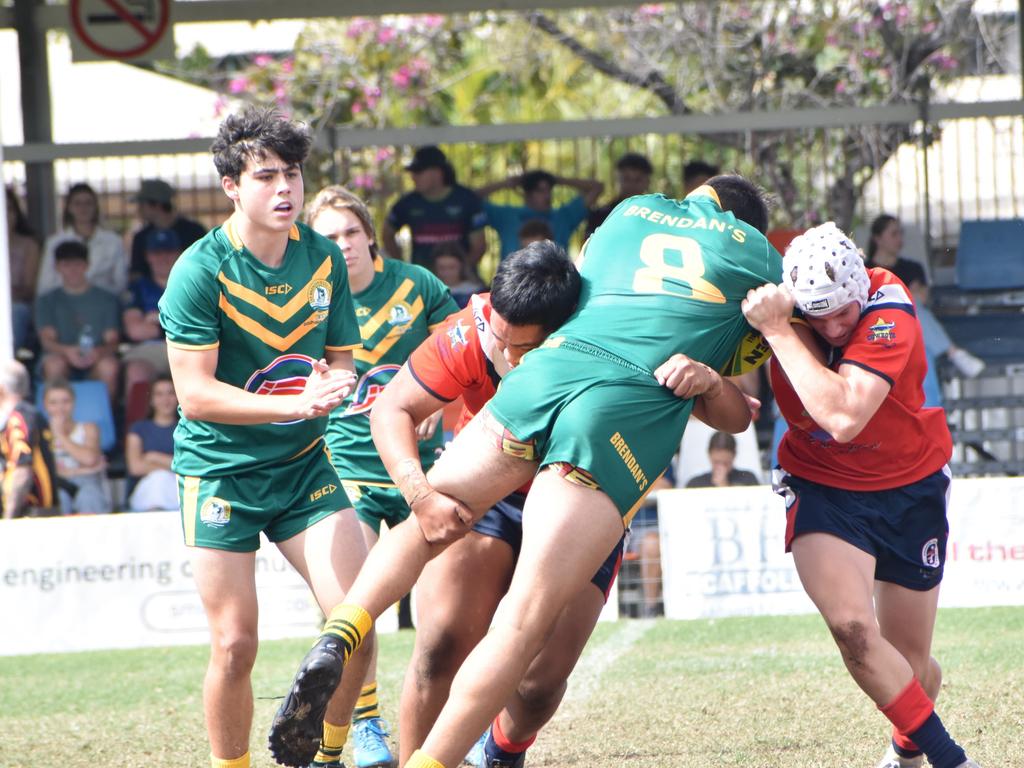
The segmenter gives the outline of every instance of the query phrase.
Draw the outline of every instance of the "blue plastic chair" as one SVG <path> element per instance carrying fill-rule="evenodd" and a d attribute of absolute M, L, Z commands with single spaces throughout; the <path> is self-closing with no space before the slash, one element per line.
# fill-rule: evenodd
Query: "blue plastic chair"
<path fill-rule="evenodd" d="M 91 380 L 69 382 L 75 394 L 75 404 L 73 415 L 74 421 L 90 421 L 98 425 L 100 433 L 100 447 L 106 453 L 113 449 L 117 442 L 116 427 L 106 386 L 103 382 Z M 36 390 L 36 407 L 43 411 L 43 393 L 45 386 L 41 383 Z"/>
<path fill-rule="evenodd" d="M 1024 219 L 1008 219 L 1004 220 L 975 220 L 962 222 L 956 261 L 957 287 L 963 290 L 991 291 L 998 290 L 1012 290 L 1024 288 Z"/>

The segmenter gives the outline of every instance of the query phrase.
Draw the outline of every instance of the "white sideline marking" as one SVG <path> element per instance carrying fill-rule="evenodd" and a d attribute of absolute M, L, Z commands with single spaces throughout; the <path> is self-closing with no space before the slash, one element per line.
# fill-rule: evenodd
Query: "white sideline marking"
<path fill-rule="evenodd" d="M 633 647 L 656 624 L 654 619 L 628 619 L 617 622 L 617 631 L 600 643 L 586 647 L 569 680 L 569 686 L 556 716 L 566 718 L 573 717 L 575 709 L 585 703 L 600 689 L 601 679 L 606 670 Z"/>

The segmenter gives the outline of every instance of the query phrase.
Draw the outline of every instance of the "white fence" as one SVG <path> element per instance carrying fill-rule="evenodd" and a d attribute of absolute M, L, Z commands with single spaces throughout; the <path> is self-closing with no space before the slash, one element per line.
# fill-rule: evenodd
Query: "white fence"
<path fill-rule="evenodd" d="M 784 553 L 785 515 L 783 503 L 767 486 L 739 488 L 659 492 L 659 523 L 661 538 L 665 615 L 670 618 L 686 619 L 741 615 L 772 615 L 815 612 L 814 606 L 804 593 L 790 555 Z M 1024 478 L 954 479 L 949 510 L 950 536 L 947 545 L 947 561 L 940 596 L 940 607 L 970 607 L 1024 604 Z"/>

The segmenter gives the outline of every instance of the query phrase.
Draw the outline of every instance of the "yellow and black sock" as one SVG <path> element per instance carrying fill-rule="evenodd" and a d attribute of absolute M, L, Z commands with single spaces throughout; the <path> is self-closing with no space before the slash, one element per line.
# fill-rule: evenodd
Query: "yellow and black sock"
<path fill-rule="evenodd" d="M 327 766 L 340 765 L 343 750 L 346 742 L 350 727 L 349 723 L 341 725 L 333 725 L 325 721 L 323 725 L 323 732 L 320 747 L 314 759 L 314 764 Z"/>
<path fill-rule="evenodd" d="M 446 768 L 443 764 L 429 756 L 420 750 L 416 750 L 410 757 L 404 768 Z"/>
<path fill-rule="evenodd" d="M 228 759 L 217 758 L 211 752 L 211 768 L 250 768 L 250 754 L 248 751 L 238 758 Z"/>
<path fill-rule="evenodd" d="M 357 700 L 352 719 L 356 721 L 373 718 L 378 718 L 381 716 L 377 691 L 377 683 L 374 681 L 363 686 Z"/>
<path fill-rule="evenodd" d="M 365 637 L 373 627 L 373 621 L 368 613 L 361 607 L 349 604 L 340 604 L 333 609 L 325 624 L 321 637 L 330 636 L 339 640 L 342 646 L 344 660 L 346 663 L 351 656 L 361 645 Z"/>

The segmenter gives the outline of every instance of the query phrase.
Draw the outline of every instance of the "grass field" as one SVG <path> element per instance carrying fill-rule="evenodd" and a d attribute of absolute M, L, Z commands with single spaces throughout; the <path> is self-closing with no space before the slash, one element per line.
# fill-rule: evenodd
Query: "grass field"
<path fill-rule="evenodd" d="M 530 752 L 528 766 L 556 766 L 680 768 L 718 766 L 756 768 L 873 766 L 887 743 L 888 724 L 848 676 L 818 616 L 798 616 L 689 621 L 624 621 L 599 626 L 573 679 L 564 706 Z M 174 648 L 0 658 L 0 765 L 4 768 L 130 768 L 209 765 L 201 711 L 201 682 L 206 660 L 205 647 Z M 939 616 L 934 652 L 946 672 L 939 710 L 950 730 L 984 767 L 1024 765 L 1024 608 L 946 609 Z M 273 764 L 264 746 L 269 721 L 309 642 L 281 641 L 263 643 L 254 674 L 256 712 L 253 736 L 253 766 L 268 768 Z M 412 644 L 411 632 L 382 637 L 380 678 L 385 714 L 396 728 L 397 691 Z"/>

